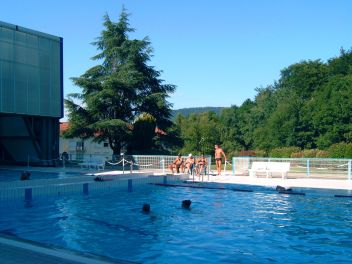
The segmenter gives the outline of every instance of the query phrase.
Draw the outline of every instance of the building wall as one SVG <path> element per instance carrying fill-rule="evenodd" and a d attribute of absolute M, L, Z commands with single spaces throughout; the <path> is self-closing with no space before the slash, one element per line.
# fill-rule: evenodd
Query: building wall
<path fill-rule="evenodd" d="M 62 74 L 62 39 L 58 37 L 2 22 L 0 22 L 0 113 L 14 114 L 35 115 L 61 118 L 63 113 Z"/>
<path fill-rule="evenodd" d="M 59 120 L 63 115 L 63 42 L 62 38 L 7 23 L 0 22 L 0 163 L 9 164 L 24 164 L 30 159 L 34 164 L 51 166 L 59 156 Z"/>
<path fill-rule="evenodd" d="M 107 142 L 98 143 L 94 142 L 90 139 L 83 140 L 78 138 L 69 139 L 61 137 L 60 138 L 60 144 L 59 150 L 60 148 L 60 155 L 64 152 L 68 153 L 71 158 L 74 159 L 83 159 L 83 157 L 87 155 L 100 156 L 104 157 L 111 158 L 113 153 L 112 149 L 109 147 Z"/>

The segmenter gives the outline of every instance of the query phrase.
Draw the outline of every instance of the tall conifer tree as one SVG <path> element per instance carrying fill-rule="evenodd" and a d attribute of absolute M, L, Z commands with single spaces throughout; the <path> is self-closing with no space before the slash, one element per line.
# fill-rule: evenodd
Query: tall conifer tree
<path fill-rule="evenodd" d="M 171 105 L 167 100 L 169 94 L 174 92 L 176 86 L 164 83 L 160 78 L 160 72 L 147 64 L 152 56 L 152 51 L 148 37 L 141 40 L 130 39 L 129 34 L 135 30 L 129 26 L 128 15 L 124 7 L 117 23 L 111 21 L 108 15 L 104 15 L 104 29 L 101 34 L 93 44 L 100 52 L 92 58 L 100 64 L 89 69 L 79 77 L 72 78 L 73 82 L 82 89 L 82 93 L 70 94 L 65 103 L 67 109 L 70 126 L 66 133 L 66 137 L 74 137 L 91 138 L 99 142 L 107 140 L 114 154 L 120 154 L 122 148 L 128 144 L 132 137 L 133 124 L 141 114 L 147 113 L 154 118 L 157 126 L 165 131 L 173 124 L 169 119 L 171 112 Z"/>

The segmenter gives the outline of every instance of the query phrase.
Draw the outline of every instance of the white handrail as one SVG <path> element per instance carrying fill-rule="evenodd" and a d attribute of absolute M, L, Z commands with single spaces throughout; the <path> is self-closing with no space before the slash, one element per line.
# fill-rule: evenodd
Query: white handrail
<path fill-rule="evenodd" d="M 226 165 L 229 164 L 232 166 L 232 165 L 229 161 L 225 160 L 224 167 L 224 173 L 226 176 Z"/>

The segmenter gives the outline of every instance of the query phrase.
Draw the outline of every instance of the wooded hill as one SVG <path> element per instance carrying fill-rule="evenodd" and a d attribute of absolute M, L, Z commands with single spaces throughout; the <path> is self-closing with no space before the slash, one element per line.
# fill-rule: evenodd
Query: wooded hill
<path fill-rule="evenodd" d="M 191 114 L 197 114 L 205 112 L 213 112 L 220 116 L 221 111 L 226 107 L 194 107 L 192 108 L 184 108 L 173 110 L 172 111 L 172 119 L 174 120 L 178 114 L 180 114 L 186 117 L 190 115 Z"/>

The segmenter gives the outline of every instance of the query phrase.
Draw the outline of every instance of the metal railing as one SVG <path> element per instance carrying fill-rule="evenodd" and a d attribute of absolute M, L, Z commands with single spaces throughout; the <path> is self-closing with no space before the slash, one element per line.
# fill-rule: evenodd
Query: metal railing
<path fill-rule="evenodd" d="M 113 170 L 132 173 L 134 171 L 149 171 L 166 174 L 170 172 L 168 166 L 173 163 L 177 156 L 163 155 L 124 155 L 110 156 L 90 154 L 68 154 L 52 160 L 40 160 L 28 157 L 27 167 L 34 166 L 43 163 L 54 163 L 56 167 L 68 168 L 72 169 L 105 170 Z M 311 178 L 334 179 L 341 179 L 352 180 L 352 159 L 304 158 L 271 158 L 249 157 L 233 157 L 232 162 L 226 161 L 223 165 L 223 171 L 225 175 L 249 175 L 248 170 L 252 167 L 252 163 L 257 161 L 266 162 L 290 162 L 290 170 L 288 173 L 288 178 Z M 209 172 L 213 169 L 211 156 L 206 156 Z M 183 156 L 184 160 L 188 157 Z M 193 156 L 197 160 L 197 156 Z"/>
<path fill-rule="evenodd" d="M 72 168 L 94 170 L 116 170 L 124 172 L 127 171 L 131 173 L 136 170 L 141 171 L 150 171 L 162 173 L 164 174 L 168 172 L 168 167 L 178 156 L 162 155 L 114 155 L 110 156 L 93 154 L 80 154 L 82 153 L 72 154 L 68 153 L 55 159 L 49 160 L 42 160 L 28 156 L 27 167 L 36 166 L 48 163 L 53 164 L 57 167 L 65 168 Z M 211 156 L 205 156 L 209 164 L 211 164 Z M 183 156 L 184 162 L 188 156 Z M 195 160 L 197 160 L 198 156 L 194 156 Z"/>
<path fill-rule="evenodd" d="M 169 165 L 173 163 L 177 156 L 161 155 L 130 155 L 132 156 L 128 156 L 124 157 L 126 161 L 128 164 L 132 164 L 133 168 L 140 170 L 146 170 L 150 171 L 151 170 L 155 172 L 165 173 L 170 172 L 168 169 Z M 208 164 L 211 164 L 211 156 L 205 156 L 208 162 Z M 187 157 L 186 156 L 182 156 L 183 160 L 185 161 Z M 194 157 L 196 161 L 199 157 L 198 156 L 194 156 Z"/>
<path fill-rule="evenodd" d="M 352 176 L 352 160 L 350 159 L 307 158 L 270 158 L 248 157 L 234 157 L 232 160 L 232 175 L 249 175 L 249 170 L 252 166 L 253 162 L 290 162 L 290 170 L 288 173 L 288 178 L 311 178 L 334 179 L 340 179 L 351 180 Z"/>

